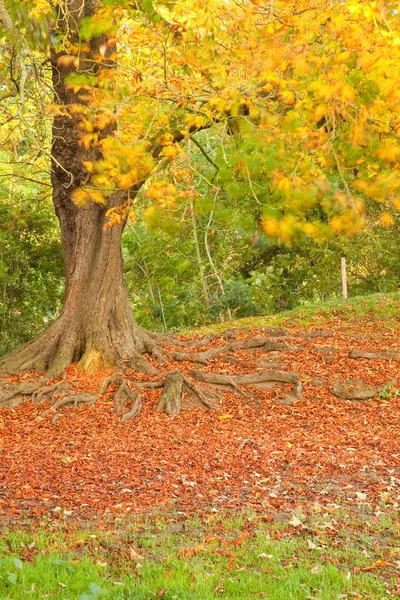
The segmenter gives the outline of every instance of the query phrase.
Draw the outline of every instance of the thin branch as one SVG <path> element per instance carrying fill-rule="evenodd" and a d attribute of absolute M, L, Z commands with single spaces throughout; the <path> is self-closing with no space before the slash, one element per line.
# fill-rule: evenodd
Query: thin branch
<path fill-rule="evenodd" d="M 218 172 L 219 168 L 219 167 L 213 160 L 199 142 L 192 136 L 190 136 L 190 140 L 196 145 L 203 155 L 207 160 Z"/>
<path fill-rule="evenodd" d="M 2 174 L 0 175 L 0 179 L 2 178 L 6 178 L 15 177 L 41 185 L 46 186 L 51 188 L 53 186 L 52 185 L 35 179 L 13 173 L 10 173 L 6 174 Z"/>

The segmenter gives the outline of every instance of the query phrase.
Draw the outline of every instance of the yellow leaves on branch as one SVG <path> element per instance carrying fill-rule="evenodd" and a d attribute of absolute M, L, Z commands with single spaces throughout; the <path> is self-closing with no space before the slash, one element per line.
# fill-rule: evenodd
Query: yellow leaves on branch
<path fill-rule="evenodd" d="M 35 0 L 35 7 L 30 11 L 29 15 L 32 19 L 39 20 L 49 14 L 53 10 L 52 6 L 52 2 L 48 0 Z"/>
<path fill-rule="evenodd" d="M 389 213 L 385 212 L 380 215 L 379 220 L 379 224 L 384 227 L 390 227 L 394 225 L 395 221 L 394 216 Z"/>
<path fill-rule="evenodd" d="M 131 207 L 124 204 L 116 206 L 109 209 L 105 214 L 107 221 L 104 226 L 104 231 L 112 227 L 117 226 L 124 225 L 128 218 L 131 222 L 135 222 L 135 216 L 133 212 Z"/>
<path fill-rule="evenodd" d="M 66 68 L 71 67 L 78 68 L 80 63 L 80 61 L 78 57 L 73 55 L 63 55 L 58 58 L 57 62 L 57 66 L 63 68 L 61 67 Z"/>
<path fill-rule="evenodd" d="M 397 185 L 400 151 L 400 96 L 397 79 L 400 66 L 399 18 L 386 9 L 385 3 L 354 0 L 323 3 L 322 9 L 306 0 L 291 1 L 275 0 L 273 14 L 269 3 L 258 0 L 239 2 L 232 0 L 178 0 L 173 3 L 157 3 L 158 20 L 139 10 L 130 10 L 135 3 L 113 4 L 114 16 L 118 22 L 116 37 L 101 46 L 94 59 L 100 70 L 91 88 L 77 79 L 77 92 L 90 94 L 90 103 L 81 106 L 81 145 L 87 152 L 86 168 L 90 185 L 106 197 L 115 190 L 138 188 L 154 171 L 159 158 L 166 158 L 161 163 L 173 162 L 182 151 L 171 131 L 178 131 L 186 139 L 195 131 L 216 125 L 216 136 L 223 130 L 221 122 L 232 125 L 222 150 L 229 162 L 232 143 L 250 142 L 243 152 L 243 166 L 248 164 L 246 153 L 253 142 L 260 150 L 260 164 L 250 169 L 251 173 L 262 173 L 264 190 L 268 188 L 283 208 L 278 217 L 268 217 L 264 223 L 265 233 L 291 243 L 304 234 L 318 238 L 338 233 L 355 234 L 365 222 L 363 210 L 348 206 L 350 199 L 357 205 L 357 196 L 383 203 L 390 200 L 395 208 L 399 195 Z M 179 193 L 165 182 L 151 183 L 145 195 L 154 202 L 146 213 L 150 219 L 158 211 L 175 210 Z M 118 38 L 118 62 L 114 68 L 101 68 L 101 61 Z M 59 67 L 77 69 L 79 53 L 69 48 L 59 61 Z M 324 226 L 306 219 L 316 207 L 325 214 Z M 86 188 L 73 200 L 82 205 L 91 198 Z M 232 175 L 243 181 L 251 177 L 243 167 Z M 346 191 L 344 200 L 332 196 L 337 186 Z M 121 213 L 109 213 L 110 223 L 124 218 Z M 238 135 L 232 136 L 233 126 L 237 123 Z M 100 12 L 95 26 L 101 27 Z M 150 145 L 157 150 L 151 158 Z"/>
<path fill-rule="evenodd" d="M 355 235 L 361 231 L 365 226 L 366 222 L 364 216 L 359 214 L 353 210 L 349 209 L 331 219 L 329 225 L 332 230 L 336 233 L 344 234 L 350 237 Z"/>
<path fill-rule="evenodd" d="M 144 143 L 127 145 L 115 136 L 111 135 L 101 140 L 100 145 L 102 152 L 103 158 L 96 161 L 85 161 L 84 165 L 87 171 L 92 174 L 91 181 L 96 188 L 101 189 L 104 193 L 108 194 L 117 189 L 129 190 L 131 188 L 146 180 L 154 168 L 154 161 L 148 151 L 148 144 Z M 84 136 L 84 139 L 89 136 Z"/>
<path fill-rule="evenodd" d="M 286 214 L 281 218 L 269 216 L 263 220 L 262 225 L 264 232 L 270 237 L 281 241 L 287 244 L 291 244 L 305 235 L 313 238 L 319 241 L 328 237 L 326 229 L 321 223 L 315 221 L 311 222 L 299 219 L 299 218 L 292 214 Z"/>
<path fill-rule="evenodd" d="M 93 202 L 97 204 L 106 204 L 106 201 L 104 197 L 101 192 L 97 190 L 78 188 L 72 194 L 72 200 L 77 206 L 82 207 L 86 206 L 89 202 Z"/>
<path fill-rule="evenodd" d="M 155 201 L 158 209 L 161 210 L 170 210 L 176 208 L 176 201 L 179 196 L 179 192 L 174 185 L 164 180 L 159 181 L 155 181 L 151 183 L 145 194 L 146 197 Z M 146 217 L 151 217 L 155 211 L 154 205 L 153 205 L 146 209 L 144 213 Z"/>
<path fill-rule="evenodd" d="M 387 143 L 376 150 L 376 154 L 381 160 L 389 162 L 394 163 L 400 160 L 400 145 L 398 142 L 397 144 L 393 143 Z"/>
<path fill-rule="evenodd" d="M 164 147 L 161 153 L 161 155 L 167 157 L 170 162 L 172 162 L 176 157 L 180 148 L 176 145 L 174 146 L 168 146 Z"/>
<path fill-rule="evenodd" d="M 292 105 L 295 103 L 296 97 L 294 92 L 290 90 L 284 90 L 279 93 L 279 96 L 283 101 L 286 105 Z"/>

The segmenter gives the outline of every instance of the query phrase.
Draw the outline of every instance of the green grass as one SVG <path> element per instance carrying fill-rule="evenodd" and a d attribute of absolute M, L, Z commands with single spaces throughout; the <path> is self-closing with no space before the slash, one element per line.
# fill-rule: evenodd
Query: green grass
<path fill-rule="evenodd" d="M 340 299 L 324 302 L 306 303 L 292 310 L 286 311 L 273 315 L 244 318 L 232 322 L 219 323 L 184 332 L 188 335 L 198 335 L 208 333 L 218 333 L 232 327 L 255 328 L 261 326 L 283 327 L 288 326 L 299 326 L 319 328 L 327 327 L 331 321 L 338 318 L 349 321 L 348 326 L 352 326 L 351 319 L 368 319 L 380 322 L 380 326 L 391 326 L 395 323 L 400 324 L 400 292 L 386 294 L 375 294 L 350 298 L 346 300 Z"/>
<path fill-rule="evenodd" d="M 341 518 L 340 525 L 327 514 L 314 519 L 303 528 L 287 524 L 283 525 L 266 522 L 255 516 L 211 516 L 206 519 L 187 518 L 178 514 L 168 518 L 150 517 L 119 525 L 111 531 L 81 531 L 55 527 L 48 523 L 45 529 L 4 532 L 0 540 L 0 596 L 1 600 L 29 598 L 33 600 L 48 598 L 71 600 L 121 599 L 210 600 L 214 598 L 288 600 L 382 599 L 396 596 L 396 575 L 393 571 L 394 555 L 399 545 L 399 525 L 394 514 L 373 522 L 369 516 L 359 517 L 357 521 Z M 370 572 L 362 570 L 378 562 L 378 567 Z"/>

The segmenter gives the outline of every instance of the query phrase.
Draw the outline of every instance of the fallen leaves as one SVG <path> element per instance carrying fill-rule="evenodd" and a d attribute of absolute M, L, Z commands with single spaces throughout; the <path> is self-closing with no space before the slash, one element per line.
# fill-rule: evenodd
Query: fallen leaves
<path fill-rule="evenodd" d="M 242 510 L 245 506 L 268 515 L 287 513 L 290 526 L 302 530 L 302 513 L 336 513 L 343 503 L 355 507 L 367 504 L 377 511 L 383 505 L 399 509 L 400 483 L 397 473 L 400 456 L 398 433 L 400 426 L 400 398 L 393 393 L 385 404 L 379 397 L 359 404 L 333 398 L 328 391 L 337 379 L 352 379 L 356 363 L 357 373 L 369 386 L 383 385 L 399 376 L 397 361 L 360 359 L 355 362 L 348 358 L 349 348 L 368 349 L 372 346 L 394 350 L 398 347 L 398 328 L 378 328 L 367 320 L 352 326 L 336 317 L 331 327 L 332 343 L 338 350 L 334 360 L 312 350 L 316 345 L 315 334 L 292 326 L 290 333 L 296 344 L 303 346 L 300 352 L 282 351 L 288 370 L 301 373 L 304 399 L 290 407 L 278 404 L 281 391 L 275 389 L 248 387 L 246 397 L 232 390 L 224 394 L 222 403 L 212 412 L 195 407 L 174 418 L 155 412 L 161 390 L 148 388 L 143 395 L 143 412 L 137 420 L 122 425 L 114 413 L 112 400 L 106 395 L 94 405 L 60 409 L 61 418 L 53 426 L 50 415 L 44 417 L 43 406 L 28 402 L 15 409 L 0 408 L 0 517 L 11 519 L 50 519 L 114 518 L 127 513 L 171 506 L 190 512 L 206 511 L 209 516 L 225 508 Z M 260 351 L 241 352 L 239 363 L 227 365 L 220 356 L 204 368 L 209 372 L 228 369 L 231 374 L 241 374 L 255 370 Z M 95 393 L 102 376 L 80 376 L 72 366 L 68 371 L 68 379 L 84 393 Z M 316 376 L 324 383 L 316 388 L 312 382 Z M 333 520 L 325 527 L 336 528 Z M 179 363 L 182 369 L 192 366 Z"/>

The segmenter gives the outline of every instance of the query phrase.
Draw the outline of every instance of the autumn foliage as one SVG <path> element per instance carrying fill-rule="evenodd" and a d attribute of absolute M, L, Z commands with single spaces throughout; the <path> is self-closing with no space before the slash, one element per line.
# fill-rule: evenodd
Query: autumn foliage
<path fill-rule="evenodd" d="M 182 1 L 173 4 L 160 2 L 135 3 L 107 2 L 92 18 L 85 21 L 80 35 L 88 44 L 95 34 L 108 36 L 94 60 L 101 66 L 95 76 L 79 66 L 80 45 L 70 45 L 60 62 L 73 67 L 68 83 L 88 102 L 69 109 L 81 113 L 81 144 L 85 149 L 98 148 L 101 158 L 84 163 L 88 173 L 88 185 L 75 192 L 74 199 L 79 205 L 89 201 L 107 203 L 107 196 L 117 189 L 130 190 L 141 186 L 150 176 L 157 178 L 168 163 L 171 172 L 184 147 L 181 143 L 203 129 L 215 128 L 217 144 L 226 147 L 225 164 L 220 165 L 219 185 L 235 182 L 263 209 L 265 233 L 289 243 L 306 235 L 320 241 L 341 232 L 351 236 L 366 226 L 369 203 L 380 203 L 380 222 L 387 227 L 394 223 L 393 213 L 399 208 L 400 124 L 398 78 L 400 66 L 399 16 L 394 2 L 370 2 L 237 2 L 203 1 L 197 3 Z M 159 195 L 151 194 L 156 208 L 174 207 L 176 194 L 171 181 Z M 109 211 L 110 224 L 122 220 L 120 207 Z"/>

